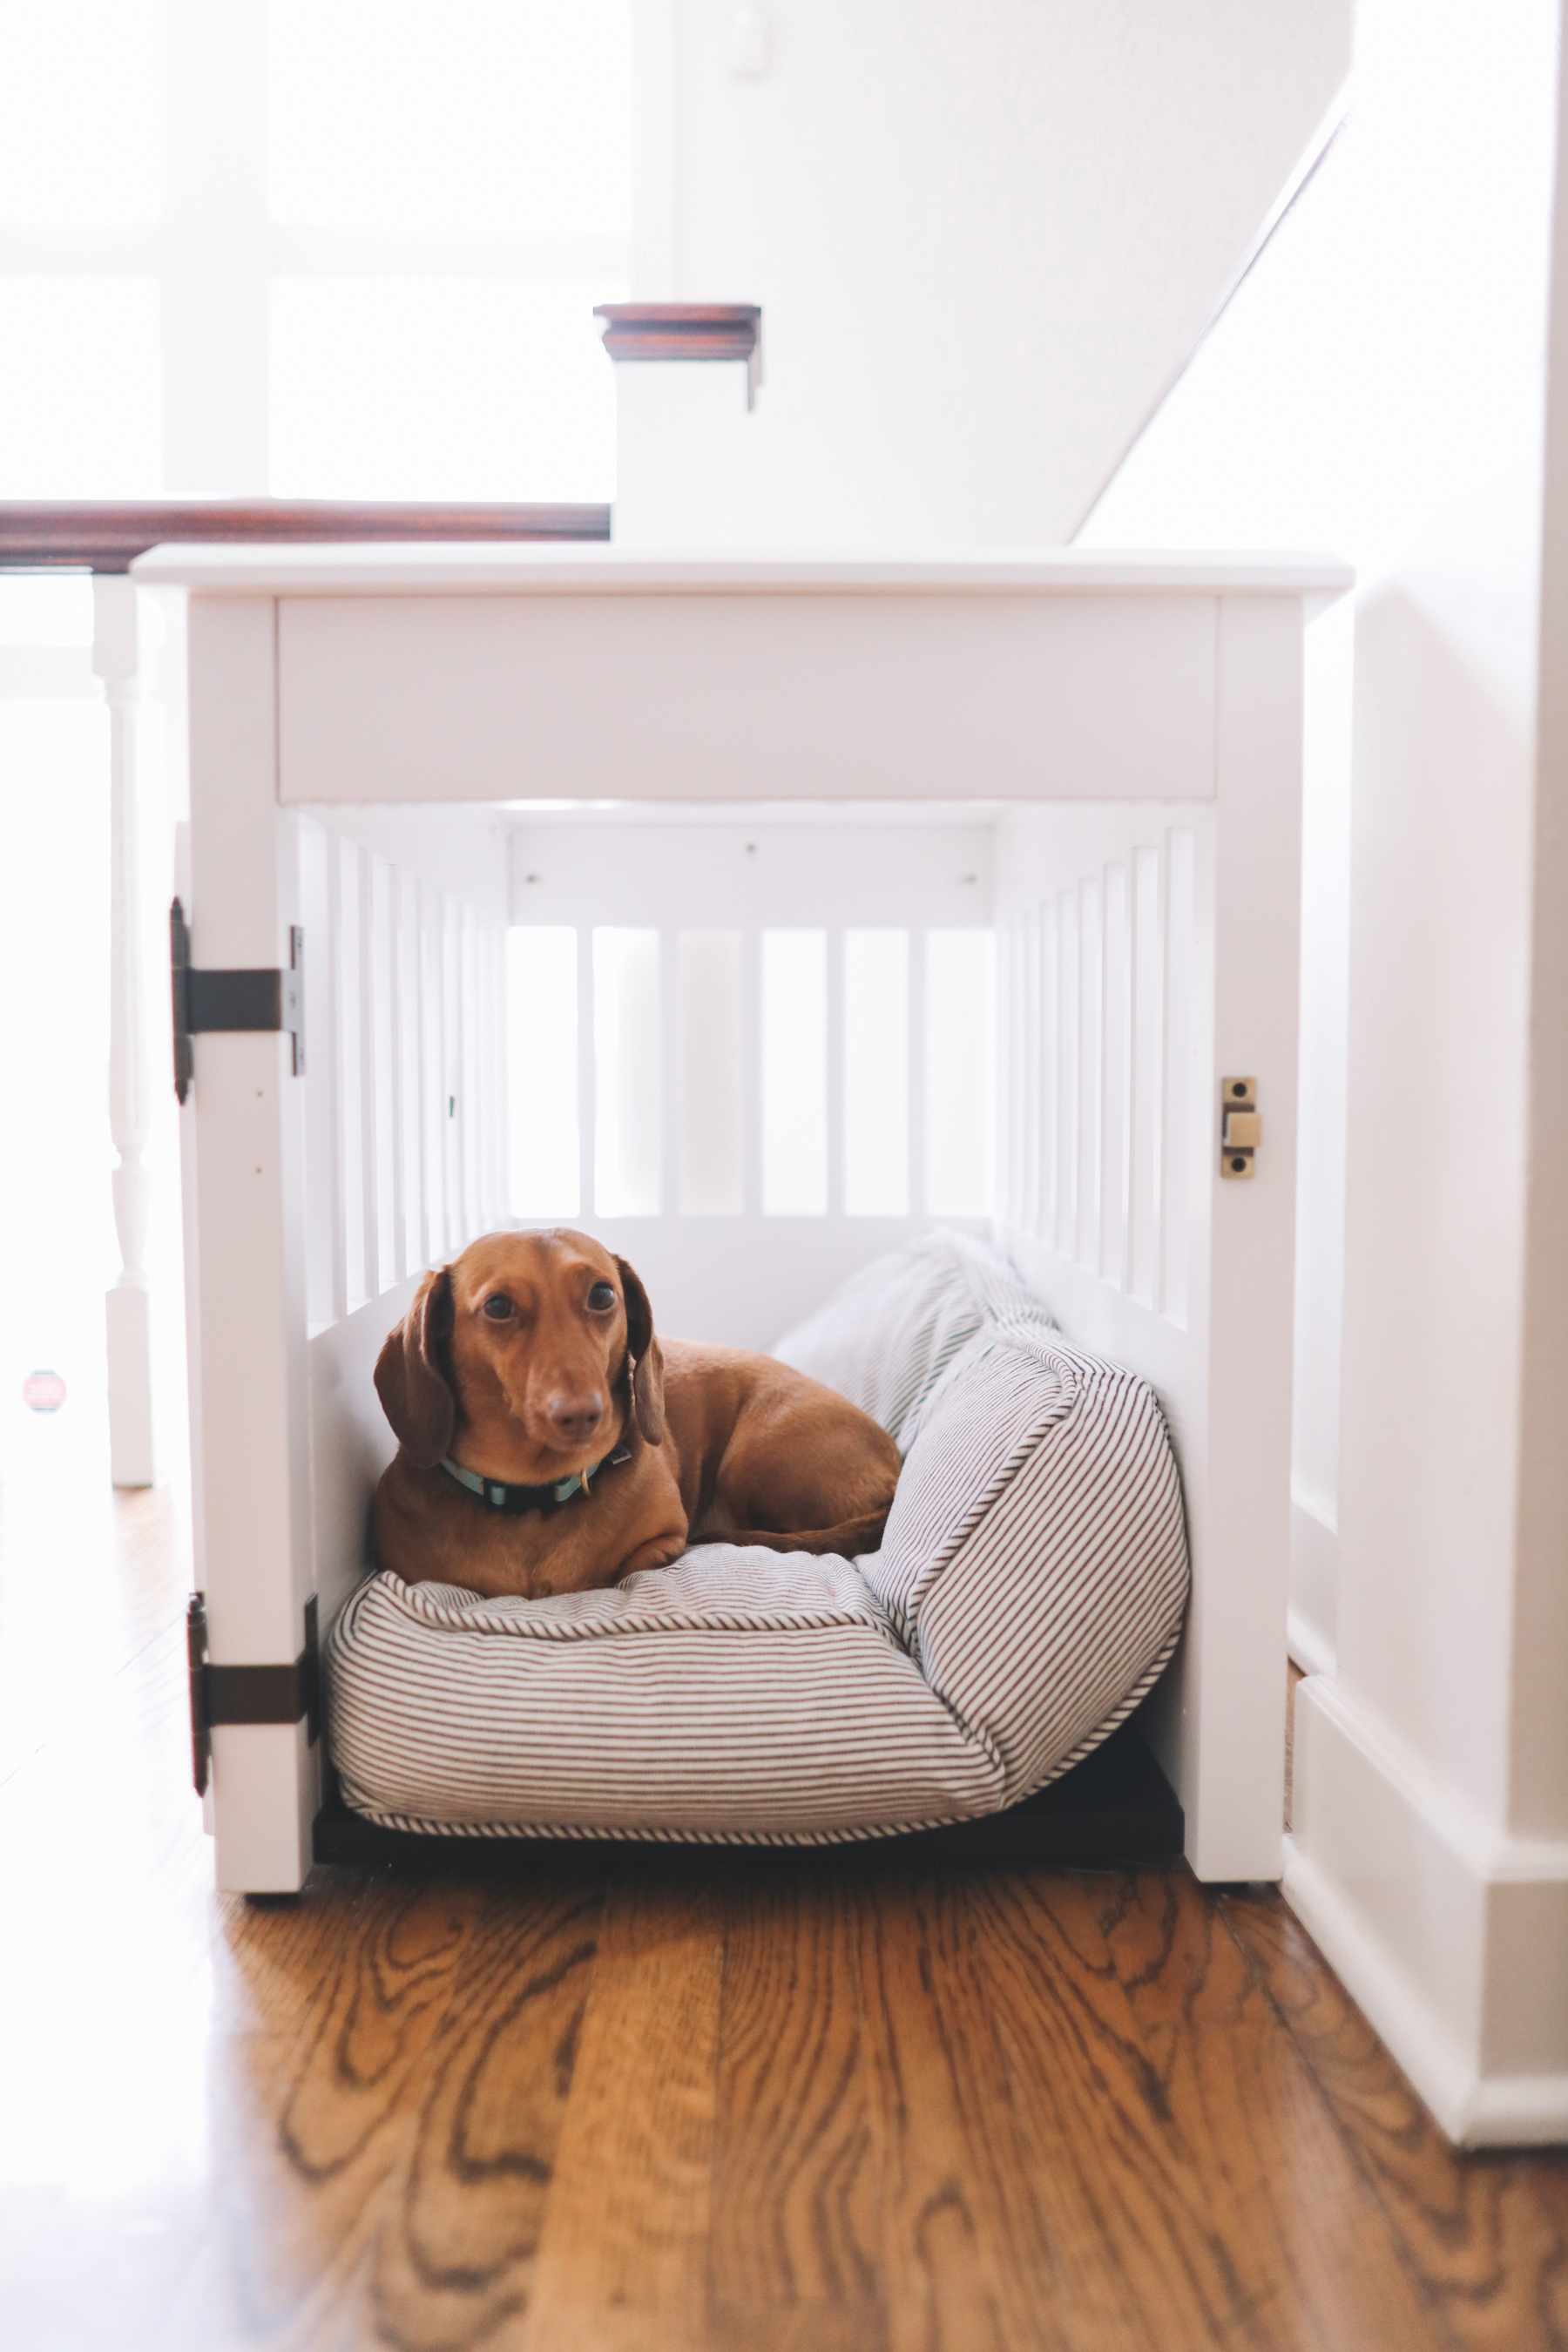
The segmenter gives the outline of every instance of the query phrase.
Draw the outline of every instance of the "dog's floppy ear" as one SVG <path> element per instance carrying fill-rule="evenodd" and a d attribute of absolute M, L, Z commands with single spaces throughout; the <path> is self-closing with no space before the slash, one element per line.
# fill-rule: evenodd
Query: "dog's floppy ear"
<path fill-rule="evenodd" d="M 434 1467 L 448 1451 L 455 1422 L 455 1399 L 442 1367 L 454 1316 L 449 1267 L 426 1273 L 403 1322 L 388 1335 L 375 1367 L 374 1383 L 388 1420 L 410 1462 L 421 1468 Z"/>
<path fill-rule="evenodd" d="M 635 1363 L 631 1397 L 637 1426 L 646 1442 L 654 1446 L 661 1443 L 665 1433 L 664 1388 L 664 1364 L 661 1349 L 654 1333 L 650 1305 L 639 1278 L 625 1259 L 616 1255 L 616 1263 L 621 1276 L 626 1318 L 628 1351 Z"/>

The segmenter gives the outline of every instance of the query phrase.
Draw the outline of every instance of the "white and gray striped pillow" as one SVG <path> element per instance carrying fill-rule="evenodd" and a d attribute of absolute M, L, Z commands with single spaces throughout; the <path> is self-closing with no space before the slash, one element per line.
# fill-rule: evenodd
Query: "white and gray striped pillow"
<path fill-rule="evenodd" d="M 881 1551 L 849 1564 L 716 1544 L 606 1591 L 540 1602 L 480 1601 L 458 1589 L 370 1577 L 342 1611 L 328 1643 L 333 1751 L 348 1802 L 387 1826 L 485 1835 L 573 1835 L 753 1843 L 821 1843 L 868 1837 L 993 1812 L 1031 1793 L 1096 1746 L 1152 1686 L 1175 1644 L 1188 1569 L 1179 1485 L 1163 1422 L 1145 1383 L 1068 1347 L 1002 1260 L 947 1234 L 865 1272 L 784 1345 L 803 1369 L 830 1377 L 907 1440 L 906 1463 Z"/>
<path fill-rule="evenodd" d="M 920 1418 L 939 1381 L 986 1319 L 986 1299 L 980 1283 L 969 1278 L 965 1245 L 956 1234 L 940 1228 L 908 1249 L 879 1257 L 844 1284 L 823 1307 L 773 1345 L 773 1356 L 833 1388 L 879 1422 L 907 1455 L 918 1429 Z M 985 1253 L 993 1267 L 1004 1263 Z"/>

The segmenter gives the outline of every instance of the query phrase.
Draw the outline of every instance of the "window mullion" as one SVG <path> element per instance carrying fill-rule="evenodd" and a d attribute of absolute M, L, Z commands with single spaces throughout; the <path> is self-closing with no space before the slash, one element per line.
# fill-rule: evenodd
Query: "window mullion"
<path fill-rule="evenodd" d="M 171 494 L 232 497 L 264 494 L 268 487 L 269 298 L 272 264 L 268 187 L 266 0 L 164 0 L 164 213 L 161 269 L 165 488 Z"/>

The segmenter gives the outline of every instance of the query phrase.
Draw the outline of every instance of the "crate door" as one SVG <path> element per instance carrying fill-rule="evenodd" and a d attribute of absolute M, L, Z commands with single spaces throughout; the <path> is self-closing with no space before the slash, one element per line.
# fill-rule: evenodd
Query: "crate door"
<path fill-rule="evenodd" d="M 368 1564 L 368 1516 L 374 1487 L 396 1444 L 374 1390 L 374 1366 L 387 1334 L 407 1308 L 423 1272 L 505 1222 L 505 843 L 494 829 L 447 813 L 359 811 L 347 820 L 310 814 L 300 818 L 300 903 L 308 939 L 317 944 L 307 997 L 305 1230 L 312 1552 L 323 1630 Z"/>
<path fill-rule="evenodd" d="M 1281 1864 L 1295 1177 L 1300 858 L 1300 612 L 1296 603 L 1223 605 L 1216 793 L 1211 803 L 1058 806 L 1005 816 L 997 841 L 1001 1105 L 996 1237 L 1074 1340 L 1142 1372 L 1160 1394 L 1181 1463 L 1194 1575 L 1183 1647 L 1151 1710 L 1153 1739 L 1186 1811 L 1188 1860 L 1205 1880 L 1277 1879 Z M 1222 1173 L 1220 1086 L 1225 1078 L 1255 1080 L 1262 1139 L 1243 1174 Z"/>

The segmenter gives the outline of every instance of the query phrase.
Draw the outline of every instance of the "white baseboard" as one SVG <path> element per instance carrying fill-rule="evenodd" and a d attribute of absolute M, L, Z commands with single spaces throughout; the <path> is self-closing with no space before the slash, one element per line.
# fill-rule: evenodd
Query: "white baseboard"
<path fill-rule="evenodd" d="M 1568 2141 L 1568 2013 L 1560 1992 L 1568 1977 L 1568 1844 L 1517 1839 L 1499 1830 L 1366 1714 L 1342 1685 L 1309 1678 L 1297 1696 L 1293 1836 L 1286 1841 L 1284 1895 L 1447 2136 L 1462 2147 L 1542 2145 Z"/>
<path fill-rule="evenodd" d="M 1321 1871 L 1292 1834 L 1286 1836 L 1282 1892 L 1316 1945 L 1449 2137 L 1457 2139 L 1473 2087 L 1473 2074 L 1405 1971 L 1399 1969 L 1326 1872 Z"/>
<path fill-rule="evenodd" d="M 1463 2147 L 1544 2146 L 1568 2142 L 1568 2073 L 1484 2077 L 1447 2035 L 1414 1979 L 1396 1964 L 1329 1876 L 1288 1835 L 1283 1893 L 1302 1924 L 1450 2139 Z"/>

